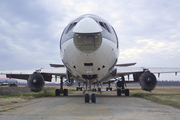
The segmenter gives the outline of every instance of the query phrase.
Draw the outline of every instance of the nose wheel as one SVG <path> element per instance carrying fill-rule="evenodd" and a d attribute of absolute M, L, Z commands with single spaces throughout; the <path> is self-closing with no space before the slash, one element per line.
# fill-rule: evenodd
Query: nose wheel
<path fill-rule="evenodd" d="M 91 95 L 91 98 L 89 94 L 85 94 L 85 103 L 89 103 L 89 101 L 90 99 L 92 103 L 96 103 L 96 95 L 94 94 Z"/>
<path fill-rule="evenodd" d="M 90 99 L 92 103 L 96 103 L 96 95 L 95 94 L 91 94 L 91 86 L 92 84 L 90 79 L 89 82 L 89 94 L 85 94 L 85 103 L 89 103 L 89 101 Z"/>

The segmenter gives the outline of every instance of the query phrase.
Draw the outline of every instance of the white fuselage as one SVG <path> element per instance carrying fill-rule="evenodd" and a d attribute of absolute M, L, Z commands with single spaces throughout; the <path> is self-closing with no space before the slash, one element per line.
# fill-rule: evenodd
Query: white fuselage
<path fill-rule="evenodd" d="M 115 66 L 118 59 L 119 53 L 118 46 L 118 42 L 116 34 L 113 28 L 106 21 L 99 17 L 94 15 L 83 15 L 70 23 L 65 29 L 61 37 L 60 45 L 61 57 L 64 64 L 71 75 L 71 77 L 77 81 L 78 82 L 84 82 L 87 80 L 91 80 L 100 82 L 104 82 L 109 80 L 109 77 Z"/>

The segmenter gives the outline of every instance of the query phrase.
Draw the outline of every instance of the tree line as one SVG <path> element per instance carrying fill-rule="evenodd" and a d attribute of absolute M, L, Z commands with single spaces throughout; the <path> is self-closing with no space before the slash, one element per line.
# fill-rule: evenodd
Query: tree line
<path fill-rule="evenodd" d="M 180 86 L 180 81 L 175 81 L 163 80 L 164 81 L 159 81 L 157 82 L 157 86 Z"/>

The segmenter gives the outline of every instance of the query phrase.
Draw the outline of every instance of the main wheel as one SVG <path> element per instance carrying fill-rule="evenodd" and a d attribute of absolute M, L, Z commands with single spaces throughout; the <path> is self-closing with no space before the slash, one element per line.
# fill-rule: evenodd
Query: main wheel
<path fill-rule="evenodd" d="M 85 94 L 85 103 L 89 103 L 89 94 Z"/>
<path fill-rule="evenodd" d="M 82 91 L 82 87 L 81 86 L 80 91 Z"/>
<path fill-rule="evenodd" d="M 93 87 L 92 92 L 94 92 L 94 88 Z"/>
<path fill-rule="evenodd" d="M 60 89 L 56 89 L 55 94 L 55 96 L 60 96 Z"/>
<path fill-rule="evenodd" d="M 64 91 L 64 96 L 68 96 L 68 91 L 69 90 L 65 89 L 64 89 L 63 93 Z"/>
<path fill-rule="evenodd" d="M 106 88 L 106 91 L 108 91 L 108 88 Z"/>
<path fill-rule="evenodd" d="M 111 92 L 112 90 L 112 88 L 108 88 L 110 89 Z"/>
<path fill-rule="evenodd" d="M 79 88 L 77 86 L 76 90 L 78 91 Z"/>
<path fill-rule="evenodd" d="M 96 93 L 96 88 L 94 90 Z"/>
<path fill-rule="evenodd" d="M 121 89 L 117 89 L 117 96 L 121 96 Z"/>
<path fill-rule="evenodd" d="M 101 92 L 101 88 L 98 88 L 98 91 Z"/>
<path fill-rule="evenodd" d="M 97 95 L 93 94 L 92 93 L 91 98 L 92 103 L 96 103 L 96 96 Z"/>
<path fill-rule="evenodd" d="M 129 89 L 126 89 L 125 92 L 125 96 L 129 96 Z"/>

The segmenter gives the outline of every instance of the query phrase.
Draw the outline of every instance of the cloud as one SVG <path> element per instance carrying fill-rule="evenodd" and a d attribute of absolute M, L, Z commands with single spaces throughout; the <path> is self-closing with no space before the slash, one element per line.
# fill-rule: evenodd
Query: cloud
<path fill-rule="evenodd" d="M 14 1 L 0 1 L 0 52 L 0 69 L 14 69 L 31 68 L 48 67 L 48 63 L 61 63 L 59 49 L 59 40 L 64 27 L 71 21 L 80 15 L 89 13 L 98 15 L 108 21 L 115 29 L 119 38 L 120 54 L 119 61 L 120 63 L 133 62 L 138 62 L 137 66 L 173 66 L 179 67 L 180 56 L 179 58 L 180 51 L 179 47 L 180 31 L 180 17 L 179 13 L 180 9 L 180 2 L 176 0 L 167 1 L 169 0 L 150 0 L 152 1 L 144 0 L 133 0 L 125 1 L 113 0 L 104 2 L 104 0 L 83 0 L 68 0 L 64 1 L 54 0 L 36 0 L 38 1 L 32 0 L 26 1 L 18 0 Z"/>

